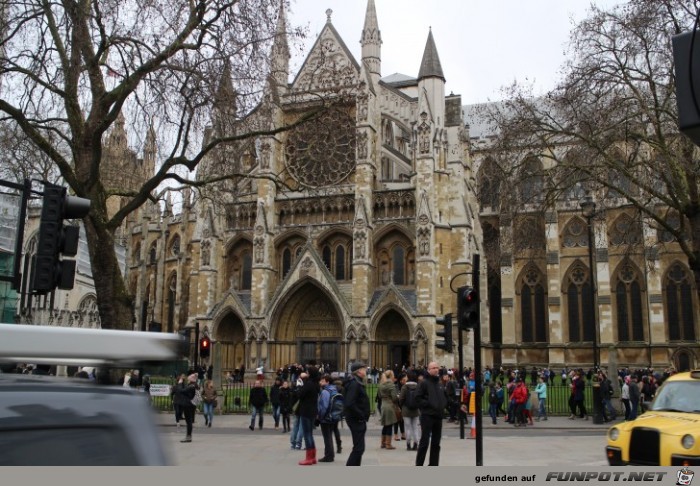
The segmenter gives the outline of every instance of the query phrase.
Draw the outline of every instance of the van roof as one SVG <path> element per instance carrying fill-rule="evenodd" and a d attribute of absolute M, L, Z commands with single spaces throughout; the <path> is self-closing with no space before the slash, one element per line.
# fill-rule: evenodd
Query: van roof
<path fill-rule="evenodd" d="M 168 361 L 177 359 L 185 348 L 187 342 L 184 337 L 176 334 L 115 330 L 92 329 L 31 325 L 7 324 L 0 324 L 0 362 L 6 362 L 84 366 L 115 365 L 127 365 L 135 363 L 153 361 Z"/>

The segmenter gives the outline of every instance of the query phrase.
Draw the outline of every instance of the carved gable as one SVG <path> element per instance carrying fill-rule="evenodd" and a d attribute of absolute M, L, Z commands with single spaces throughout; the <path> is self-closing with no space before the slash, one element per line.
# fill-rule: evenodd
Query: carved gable
<path fill-rule="evenodd" d="M 359 79 L 359 65 L 347 48 L 335 29 L 329 22 L 323 29 L 292 85 L 292 90 L 297 92 L 308 91 L 328 90 L 343 87 L 356 86 Z"/>

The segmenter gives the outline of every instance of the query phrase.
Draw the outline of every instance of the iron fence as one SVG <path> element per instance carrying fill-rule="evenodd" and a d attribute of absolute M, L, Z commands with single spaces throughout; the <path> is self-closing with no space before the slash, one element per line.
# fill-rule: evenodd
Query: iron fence
<path fill-rule="evenodd" d="M 249 383 L 232 383 L 221 386 L 217 389 L 218 395 L 218 408 L 220 413 L 250 413 L 249 395 L 253 384 Z M 571 391 L 569 385 L 548 385 L 546 405 L 547 414 L 553 416 L 570 414 L 568 403 Z M 168 396 L 151 396 L 151 404 L 156 410 L 164 412 L 173 411 L 172 397 Z M 377 409 L 376 397 L 379 385 L 369 383 L 366 387 L 372 413 Z M 592 401 L 592 387 L 588 384 L 584 391 L 584 404 L 588 413 L 592 414 L 593 410 Z M 488 394 L 486 390 L 482 398 L 482 411 L 486 415 L 489 407 Z M 166 379 L 155 379 L 153 383 L 172 385 L 176 382 Z M 623 412 L 619 399 L 613 399 L 613 405 L 619 414 Z M 264 408 L 264 412 L 271 413 L 273 408 L 269 402 Z M 528 385 L 531 395 L 535 395 L 534 386 Z M 508 400 L 507 391 L 503 406 L 507 409 Z M 268 396 L 270 392 L 270 386 L 265 386 Z M 536 413 L 536 408 L 533 408 L 533 413 Z"/>

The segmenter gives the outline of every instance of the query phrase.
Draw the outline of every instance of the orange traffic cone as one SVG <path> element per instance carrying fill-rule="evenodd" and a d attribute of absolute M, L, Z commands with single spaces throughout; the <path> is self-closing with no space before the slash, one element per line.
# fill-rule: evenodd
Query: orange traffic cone
<path fill-rule="evenodd" d="M 471 422 L 470 439 L 474 439 L 476 438 L 476 434 L 475 417 L 476 416 L 472 415 Z"/>

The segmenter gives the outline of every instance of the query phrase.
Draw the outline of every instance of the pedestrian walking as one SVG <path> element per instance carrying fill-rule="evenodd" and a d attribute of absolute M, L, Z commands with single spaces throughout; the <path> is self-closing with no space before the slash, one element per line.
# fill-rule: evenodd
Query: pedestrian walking
<path fill-rule="evenodd" d="M 416 457 L 416 466 L 423 466 L 429 445 L 430 449 L 429 466 L 439 466 L 439 461 L 443 414 L 447 403 L 447 397 L 444 388 L 440 383 L 439 374 L 440 368 L 436 362 L 430 362 L 428 366 L 428 374 L 418 386 L 416 398 L 420 411 L 421 435 Z"/>
<path fill-rule="evenodd" d="M 339 393 L 332 382 L 330 375 L 323 375 L 320 380 L 319 384 L 321 389 L 318 400 L 318 419 L 322 433 L 324 444 L 324 456 L 317 462 L 334 462 L 335 453 L 334 448 L 333 425 L 337 424 L 337 420 L 332 416 L 331 412 L 332 398 Z"/>
<path fill-rule="evenodd" d="M 547 421 L 546 405 L 547 393 L 547 381 L 545 376 L 540 376 L 535 391 L 538 401 L 538 413 L 536 418 L 536 422 L 542 420 Z"/>
<path fill-rule="evenodd" d="M 203 413 L 205 420 L 205 426 L 210 428 L 212 425 L 214 411 L 218 404 L 217 401 L 217 391 L 215 388 L 212 380 L 206 380 L 202 391 L 203 405 Z"/>
<path fill-rule="evenodd" d="M 382 375 L 377 393 L 381 396 L 382 408 L 380 419 L 382 427 L 382 431 L 381 448 L 389 450 L 396 449 L 392 444 L 392 434 L 393 426 L 398 420 L 396 411 L 398 407 L 398 396 L 394 380 L 394 374 L 392 370 L 386 370 Z"/>
<path fill-rule="evenodd" d="M 603 417 L 605 422 L 614 421 L 617 417 L 617 412 L 612 404 L 612 399 L 613 393 L 612 384 L 603 371 L 599 371 L 598 376 L 600 387 L 600 393 L 602 404 Z"/>
<path fill-rule="evenodd" d="M 192 428 L 196 407 L 192 401 L 195 397 L 197 389 L 197 373 L 192 373 L 187 378 L 187 382 L 178 383 L 175 388 L 174 401 L 180 408 L 184 416 L 186 424 L 186 437 L 180 442 L 187 443 L 192 442 Z"/>
<path fill-rule="evenodd" d="M 258 428 L 263 429 L 263 420 L 264 406 L 267 404 L 268 400 L 267 392 L 263 386 L 261 380 L 256 380 L 253 387 L 250 389 L 249 396 L 249 402 L 251 409 L 251 422 L 248 428 L 252 431 L 255 427 L 255 423 L 256 415 L 258 418 Z"/>
<path fill-rule="evenodd" d="M 314 424 L 318 413 L 319 378 L 317 369 L 313 366 L 309 366 L 307 370 L 307 377 L 303 380 L 303 384 L 299 392 L 299 405 L 297 411 L 306 448 L 306 456 L 304 460 L 299 461 L 298 465 L 312 465 L 317 463 L 316 454 L 316 448 L 313 433 Z"/>
<path fill-rule="evenodd" d="M 171 398 L 173 403 L 173 407 L 175 416 L 176 426 L 180 428 L 180 421 L 184 418 L 182 409 L 175 399 L 175 394 L 178 387 L 186 382 L 187 378 L 187 375 L 181 374 L 178 379 L 176 383 L 171 390 Z"/>
<path fill-rule="evenodd" d="M 270 390 L 270 401 L 272 408 L 272 414 L 274 421 L 275 425 L 275 429 L 279 429 L 279 423 L 281 414 L 281 410 L 279 397 L 279 393 L 281 388 L 282 382 L 281 378 L 276 378 L 274 383 Z"/>
<path fill-rule="evenodd" d="M 365 383 L 367 371 L 366 365 L 360 362 L 354 362 L 351 366 L 351 375 L 344 383 L 344 404 L 345 420 L 351 433 L 353 442 L 353 447 L 345 466 L 360 466 L 365 448 L 365 436 L 370 413 L 370 405 L 368 396 L 365 389 Z"/>
<path fill-rule="evenodd" d="M 283 428 L 283 433 L 286 433 L 290 431 L 290 417 L 292 402 L 291 404 L 292 397 L 291 390 L 289 386 L 289 382 L 285 380 L 282 383 L 282 385 L 279 390 L 279 401 L 280 411 Z"/>
<path fill-rule="evenodd" d="M 417 377 L 414 371 L 407 372 L 407 380 L 401 389 L 399 396 L 399 402 L 402 408 L 402 412 L 406 433 L 406 446 L 407 450 L 417 450 L 418 444 L 420 439 L 419 410 L 415 398 L 417 391 Z"/>
<path fill-rule="evenodd" d="M 308 375 L 304 372 L 299 374 L 294 386 L 291 390 L 291 410 L 293 417 L 293 422 L 290 437 L 291 449 L 301 450 L 303 437 L 301 426 L 299 412 L 298 414 L 299 406 L 299 392 L 303 386 L 304 380 Z"/>
<path fill-rule="evenodd" d="M 624 382 L 621 389 L 621 401 L 624 407 L 625 411 L 625 421 L 629 421 L 631 413 L 629 385 L 630 381 L 630 376 L 624 376 Z"/>
<path fill-rule="evenodd" d="M 629 385 L 630 409 L 629 420 L 635 420 L 637 417 L 639 404 L 641 393 L 638 384 L 638 379 L 636 375 L 632 375 Z"/>

